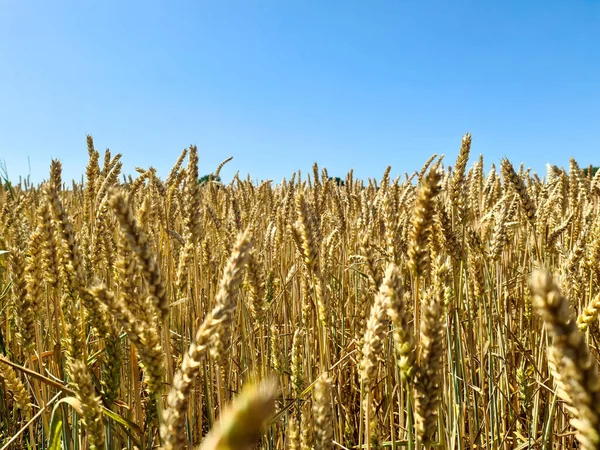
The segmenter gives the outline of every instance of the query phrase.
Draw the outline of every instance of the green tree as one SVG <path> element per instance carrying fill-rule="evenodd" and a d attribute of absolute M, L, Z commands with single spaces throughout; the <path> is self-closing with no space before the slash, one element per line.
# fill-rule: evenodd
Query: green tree
<path fill-rule="evenodd" d="M 343 186 L 345 185 L 345 181 L 339 177 L 329 177 L 330 180 L 334 182 L 339 186 Z"/>
<path fill-rule="evenodd" d="M 214 174 L 210 173 L 212 174 L 207 174 L 199 178 L 198 183 L 201 184 L 211 181 L 221 182 L 221 178 L 220 176 L 215 179 L 214 176 Z"/>
<path fill-rule="evenodd" d="M 598 167 L 590 165 L 588 168 L 585 168 L 582 170 L 584 175 L 588 177 L 589 171 L 591 168 L 591 174 L 593 177 L 596 173 L 600 168 L 600 167 Z"/>

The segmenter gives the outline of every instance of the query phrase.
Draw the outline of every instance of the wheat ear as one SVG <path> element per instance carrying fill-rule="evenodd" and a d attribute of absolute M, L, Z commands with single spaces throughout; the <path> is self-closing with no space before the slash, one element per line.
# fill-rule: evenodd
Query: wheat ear
<path fill-rule="evenodd" d="M 577 436 L 582 448 L 586 450 L 599 449 L 600 445 L 599 427 L 600 423 L 600 382 L 597 363 L 591 355 L 583 336 L 577 327 L 576 321 L 571 314 L 568 300 L 563 296 L 551 276 L 547 272 L 537 271 L 532 274 L 531 285 L 534 306 L 541 315 L 547 330 L 552 338 L 552 343 L 549 349 L 549 360 L 558 385 L 558 395 L 566 401 L 575 418 L 572 422 L 577 431 Z"/>

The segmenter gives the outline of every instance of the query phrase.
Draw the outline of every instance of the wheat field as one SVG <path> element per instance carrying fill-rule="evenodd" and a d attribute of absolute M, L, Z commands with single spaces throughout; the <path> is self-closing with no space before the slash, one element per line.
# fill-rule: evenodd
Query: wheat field
<path fill-rule="evenodd" d="M 194 145 L 184 150 L 164 181 L 153 168 L 138 168 L 136 177 L 122 176 L 120 156 L 106 151 L 102 162 L 90 136 L 87 140 L 89 162 L 81 183 L 62 180 L 60 161 L 51 162 L 48 180 L 38 185 L 5 183 L 0 196 L 0 449 L 303 449 L 600 449 L 600 381 L 597 370 L 600 302 L 600 171 L 582 170 L 572 158 L 568 170 L 551 165 L 541 176 L 503 159 L 485 173 L 483 157 L 472 158 L 470 134 L 464 135 L 457 160 L 450 163 L 434 154 L 418 173 L 391 179 L 389 167 L 380 179 L 333 178 L 315 164 L 311 174 L 297 173 L 279 183 L 236 178 L 229 184 L 219 182 L 222 163 L 207 181 L 199 183 L 198 151 Z"/>

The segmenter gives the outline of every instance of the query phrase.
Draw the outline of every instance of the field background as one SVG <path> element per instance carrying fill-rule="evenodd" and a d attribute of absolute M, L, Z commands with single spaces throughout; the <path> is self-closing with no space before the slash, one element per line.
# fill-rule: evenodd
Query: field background
<path fill-rule="evenodd" d="M 572 161 L 567 171 L 550 165 L 546 175 L 536 174 L 505 159 L 484 173 L 484 157 L 470 155 L 471 136 L 466 134 L 456 162 L 433 155 L 418 173 L 390 180 L 389 167 L 379 179 L 334 178 L 315 164 L 313 174 L 296 174 L 278 184 L 268 181 L 258 184 L 236 177 L 228 185 L 219 181 L 221 166 L 199 184 L 198 153 L 194 145 L 185 150 L 166 179 L 160 179 L 153 168 L 140 168 L 135 176 L 122 177 L 120 155 L 100 155 L 88 137 L 89 162 L 83 183 L 62 181 L 60 163 L 53 160 L 48 181 L 38 185 L 6 183 L 0 194 L 0 336 L 0 447 L 5 448 L 185 448 L 203 443 L 204 448 L 244 448 L 255 440 L 264 449 L 432 448 L 599 448 L 598 315 L 600 308 L 600 176 Z"/>

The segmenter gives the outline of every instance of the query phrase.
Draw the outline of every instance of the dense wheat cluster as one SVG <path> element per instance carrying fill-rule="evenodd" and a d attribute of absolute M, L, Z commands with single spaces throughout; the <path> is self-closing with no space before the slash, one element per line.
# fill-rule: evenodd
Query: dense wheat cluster
<path fill-rule="evenodd" d="M 230 184 L 218 182 L 222 164 L 208 181 L 199 183 L 198 152 L 194 145 L 184 151 L 165 180 L 158 178 L 155 168 L 139 168 L 135 177 L 121 175 L 120 155 L 99 154 L 88 136 L 89 161 L 83 182 L 65 183 L 58 160 L 51 163 L 48 180 L 40 185 L 6 183 L 0 194 L 0 449 L 291 449 L 444 449 L 569 448 L 600 449 L 600 380 L 597 370 L 600 302 L 600 176 L 580 169 L 574 159 L 567 170 L 550 165 L 543 178 L 505 159 L 485 173 L 482 156 L 470 165 L 471 135 L 466 134 L 453 166 L 434 154 L 417 174 L 391 179 L 389 167 L 380 180 L 335 179 L 315 164 L 312 175 L 296 174 L 278 184 L 266 180 L 258 185 L 236 176 Z"/>

